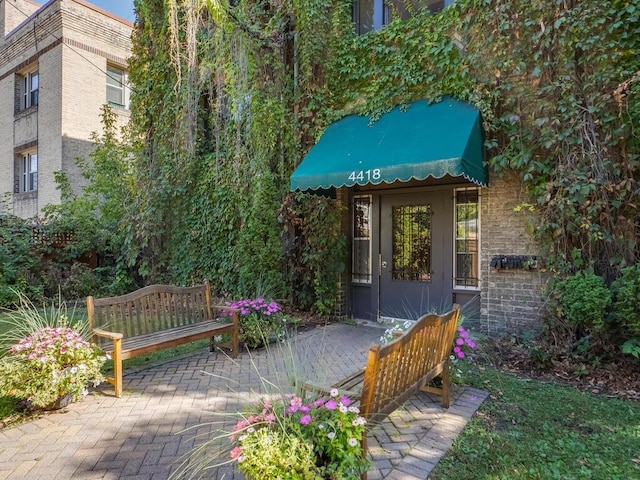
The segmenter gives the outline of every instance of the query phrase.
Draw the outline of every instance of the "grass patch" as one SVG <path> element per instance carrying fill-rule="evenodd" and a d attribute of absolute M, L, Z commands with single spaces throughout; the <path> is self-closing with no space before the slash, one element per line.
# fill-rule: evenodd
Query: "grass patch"
<path fill-rule="evenodd" d="M 584 393 L 568 386 L 521 378 L 489 368 L 475 372 L 469 383 L 476 387 L 489 391 L 490 395 L 431 475 L 431 480 L 468 479 L 498 480 L 503 479 L 621 479 L 640 478 L 640 403 L 626 401 Z"/>

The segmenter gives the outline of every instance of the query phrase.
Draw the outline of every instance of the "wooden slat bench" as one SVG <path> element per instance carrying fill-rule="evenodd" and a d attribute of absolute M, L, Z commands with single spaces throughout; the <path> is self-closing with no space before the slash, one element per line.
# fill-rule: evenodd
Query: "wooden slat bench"
<path fill-rule="evenodd" d="M 360 415 L 365 418 L 369 429 L 378 424 L 407 400 L 420 390 L 442 395 L 442 406 L 448 409 L 450 402 L 450 378 L 449 365 L 459 313 L 460 305 L 454 304 L 452 310 L 442 315 L 428 314 L 421 317 L 405 332 L 386 345 L 371 344 L 365 368 L 328 387 L 302 382 L 298 386 L 301 391 L 317 393 L 325 393 L 334 388 L 353 399 L 360 402 Z M 442 376 L 442 387 L 432 387 L 427 384 L 438 376 Z M 362 448 L 366 453 L 367 443 L 365 434 L 362 443 Z M 361 477 L 366 480 L 366 473 Z"/>
<path fill-rule="evenodd" d="M 122 360 L 206 338 L 211 338 L 211 352 L 215 347 L 215 336 L 227 333 L 231 335 L 231 352 L 234 357 L 238 354 L 238 342 L 239 320 L 237 311 L 221 305 L 212 305 L 210 285 L 206 284 L 190 287 L 180 287 L 165 285 L 151 285 L 125 295 L 105 298 L 87 297 L 87 305 L 89 324 L 92 331 L 93 341 L 101 345 L 106 352 L 111 354 L 114 366 L 114 377 L 106 379 L 115 386 L 115 396 L 120 397 L 122 393 Z M 219 320 L 223 311 L 232 312 L 231 323 Z"/>

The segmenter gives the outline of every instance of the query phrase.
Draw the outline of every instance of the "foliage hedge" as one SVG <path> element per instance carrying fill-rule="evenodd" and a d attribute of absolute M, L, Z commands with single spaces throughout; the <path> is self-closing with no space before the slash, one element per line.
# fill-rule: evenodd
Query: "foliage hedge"
<path fill-rule="evenodd" d="M 89 178 L 96 186 L 86 202 L 85 215 L 100 210 L 102 239 L 115 253 L 120 276 L 127 271 L 138 282 L 169 281 L 182 284 L 207 278 L 219 292 L 239 297 L 265 288 L 302 306 L 329 312 L 336 292 L 336 279 L 345 269 L 347 258 L 338 201 L 288 192 L 290 174 L 329 123 L 352 112 L 375 117 L 397 104 L 449 95 L 476 105 L 483 114 L 488 160 L 494 176 L 516 170 L 529 196 L 524 200 L 535 212 L 530 230 L 541 246 L 549 268 L 564 275 L 589 268 L 609 283 L 638 258 L 638 134 L 640 79 L 636 60 L 640 47 L 640 23 L 637 2 L 622 0 L 599 1 L 459 0 L 435 16 L 420 8 L 405 22 L 396 17 L 383 30 L 355 36 L 351 16 L 352 0 L 218 0 L 135 0 L 137 19 L 129 70 L 132 83 L 131 124 L 121 141 L 110 125 Z M 91 227 L 79 220 L 74 228 L 97 229 L 95 220 Z"/>

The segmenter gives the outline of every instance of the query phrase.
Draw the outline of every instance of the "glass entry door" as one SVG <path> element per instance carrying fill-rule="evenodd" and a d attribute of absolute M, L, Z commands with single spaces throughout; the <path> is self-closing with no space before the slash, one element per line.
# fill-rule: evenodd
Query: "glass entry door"
<path fill-rule="evenodd" d="M 441 310 L 452 303 L 452 242 L 453 236 L 451 216 L 453 202 L 449 190 L 440 192 L 381 196 L 381 203 L 379 275 L 379 316 L 383 319 L 416 319 L 421 315 L 432 310 Z"/>

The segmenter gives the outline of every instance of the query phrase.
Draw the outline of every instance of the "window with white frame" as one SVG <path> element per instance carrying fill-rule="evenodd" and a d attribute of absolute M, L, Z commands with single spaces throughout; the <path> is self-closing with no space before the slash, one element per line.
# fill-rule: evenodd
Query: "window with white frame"
<path fill-rule="evenodd" d="M 39 74 L 37 70 L 32 70 L 18 75 L 18 80 L 20 84 L 20 95 L 19 110 L 23 110 L 30 107 L 38 105 L 39 95 Z"/>
<path fill-rule="evenodd" d="M 356 34 L 363 34 L 373 30 L 377 30 L 388 24 L 396 16 L 404 20 L 408 19 L 411 15 L 411 12 L 423 8 L 428 8 L 431 13 L 438 13 L 446 6 L 453 3 L 455 0 L 354 0 L 352 7 L 353 19 L 355 26 Z"/>
<path fill-rule="evenodd" d="M 356 283 L 371 283 L 371 278 L 372 274 L 371 267 L 371 196 L 357 196 L 353 198 L 352 211 L 352 281 Z"/>
<path fill-rule="evenodd" d="M 479 224 L 480 220 L 479 207 L 479 190 L 475 188 L 455 189 L 455 234 L 454 242 L 455 246 L 454 269 L 454 288 L 475 289 L 479 288 Z"/>
<path fill-rule="evenodd" d="M 129 108 L 129 88 L 127 87 L 128 81 L 128 73 L 124 69 L 111 65 L 107 65 L 106 84 L 107 103 L 120 107 Z"/>
<path fill-rule="evenodd" d="M 25 152 L 20 155 L 19 180 L 19 192 L 23 193 L 37 190 L 38 186 L 38 156 L 36 152 Z"/>

